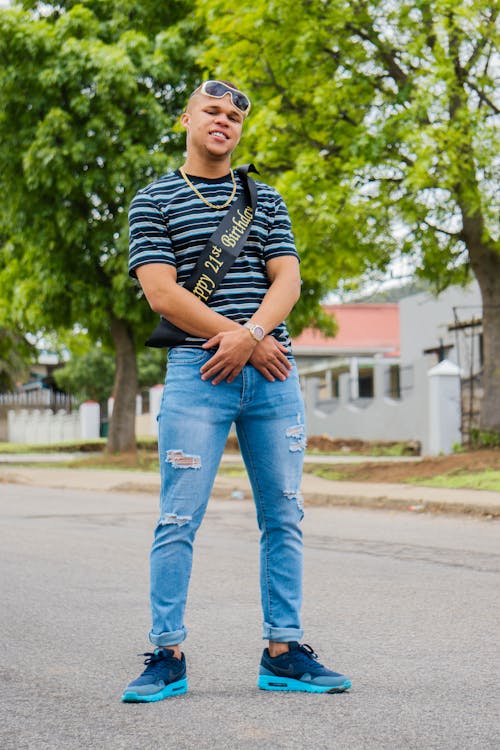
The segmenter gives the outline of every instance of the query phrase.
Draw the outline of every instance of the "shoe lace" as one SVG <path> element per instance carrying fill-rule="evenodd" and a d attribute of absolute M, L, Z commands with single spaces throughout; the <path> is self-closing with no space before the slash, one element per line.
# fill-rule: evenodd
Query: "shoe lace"
<path fill-rule="evenodd" d="M 316 672 L 326 667 L 318 661 L 318 654 L 314 652 L 311 646 L 307 644 L 300 644 L 298 648 L 299 653 L 298 655 L 300 660 L 310 669 L 312 669 Z M 314 666 L 311 665 L 311 661 L 314 661 Z"/>
<path fill-rule="evenodd" d="M 310 645 L 306 644 L 300 644 L 299 646 L 299 650 L 308 658 L 317 660 L 318 658 L 318 654 L 314 652 L 314 651 Z"/>
<path fill-rule="evenodd" d="M 160 666 L 159 662 L 163 662 L 166 660 L 174 658 L 171 655 L 161 651 L 158 653 L 150 652 L 146 652 L 142 654 L 138 654 L 138 656 L 145 656 L 144 664 L 146 665 L 146 672 L 153 675 Z"/>

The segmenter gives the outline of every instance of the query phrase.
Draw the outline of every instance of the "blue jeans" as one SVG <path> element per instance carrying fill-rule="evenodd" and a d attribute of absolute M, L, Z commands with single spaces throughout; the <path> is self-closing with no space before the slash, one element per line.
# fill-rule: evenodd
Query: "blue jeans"
<path fill-rule="evenodd" d="M 300 613 L 302 598 L 302 535 L 300 525 L 303 515 L 302 498 L 300 490 L 305 443 L 304 409 L 296 367 L 286 381 L 268 382 L 252 365 L 247 365 L 232 383 L 223 382 L 215 386 L 201 379 L 200 368 L 213 354 L 200 349 L 181 347 L 169 350 L 167 377 L 158 419 L 161 480 L 160 515 L 151 552 L 151 596 L 152 618 L 151 642 L 158 646 L 176 645 L 185 639 L 184 613 L 191 570 L 194 538 L 203 518 L 231 425 L 235 423 L 241 451 L 252 486 L 260 532 L 260 580 L 263 615 L 263 638 L 283 642 L 301 639 Z"/>

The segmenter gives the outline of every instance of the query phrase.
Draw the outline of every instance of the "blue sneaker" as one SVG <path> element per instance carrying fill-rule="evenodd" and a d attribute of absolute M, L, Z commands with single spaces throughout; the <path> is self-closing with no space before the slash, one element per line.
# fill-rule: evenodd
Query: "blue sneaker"
<path fill-rule="evenodd" d="M 152 653 L 144 653 L 146 668 L 141 675 L 127 686 L 122 696 L 122 702 L 150 702 L 159 701 L 171 696 L 186 693 L 188 686 L 186 674 L 186 665 L 184 653 L 181 660 L 177 659 L 171 649 L 165 648 L 158 648 Z"/>
<path fill-rule="evenodd" d="M 276 691 L 298 691 L 318 693 L 332 693 L 343 692 L 351 688 L 351 681 L 344 675 L 331 671 L 317 661 L 317 656 L 311 647 L 305 644 L 301 645 L 297 642 L 289 642 L 289 651 L 273 658 L 271 657 L 267 648 L 263 650 L 258 680 L 258 687 L 265 690 Z"/>

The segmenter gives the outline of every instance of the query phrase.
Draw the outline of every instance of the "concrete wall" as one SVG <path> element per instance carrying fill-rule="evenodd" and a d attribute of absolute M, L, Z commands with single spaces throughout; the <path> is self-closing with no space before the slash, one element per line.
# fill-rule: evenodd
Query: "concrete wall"
<path fill-rule="evenodd" d="M 447 359 L 464 367 L 465 362 L 458 362 L 458 353 L 456 348 L 457 338 L 454 332 L 448 332 L 448 326 L 454 322 L 454 307 L 459 320 L 463 321 L 476 317 L 481 317 L 482 313 L 481 295 L 478 284 L 475 280 L 465 289 L 456 286 L 448 288 L 436 298 L 427 292 L 417 294 L 403 299 L 399 302 L 400 316 L 400 355 L 402 364 L 412 363 L 421 358 L 424 350 L 438 346 L 441 340 L 453 347 L 446 355 Z M 437 360 L 433 359 L 429 364 L 436 364 Z"/>
<path fill-rule="evenodd" d="M 419 441 L 426 451 L 428 444 L 429 418 L 427 406 L 429 385 L 426 366 L 422 361 L 403 371 L 402 391 L 403 397 L 399 399 L 388 398 L 386 384 L 390 364 L 380 361 L 374 364 L 374 399 L 351 399 L 350 373 L 341 374 L 339 378 L 339 397 L 322 399 L 320 395 L 320 377 L 303 377 L 303 385 L 306 410 L 306 426 L 308 435 L 327 435 L 333 438 L 353 438 L 370 441 Z"/>

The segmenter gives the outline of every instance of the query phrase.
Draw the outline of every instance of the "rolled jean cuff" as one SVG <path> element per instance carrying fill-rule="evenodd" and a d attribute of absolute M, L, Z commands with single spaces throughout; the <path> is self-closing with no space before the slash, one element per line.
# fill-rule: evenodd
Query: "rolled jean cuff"
<path fill-rule="evenodd" d="M 160 634 L 156 634 L 151 631 L 149 634 L 149 639 L 151 643 L 158 647 L 171 646 L 176 645 L 184 641 L 187 635 L 187 630 L 183 625 L 182 629 L 171 632 L 164 632 Z"/>
<path fill-rule="evenodd" d="M 292 641 L 300 641 L 303 636 L 303 629 L 297 628 L 282 628 L 276 627 L 264 622 L 263 627 L 263 633 L 262 638 L 265 640 L 269 640 L 277 642 L 282 642 L 284 643 Z"/>

